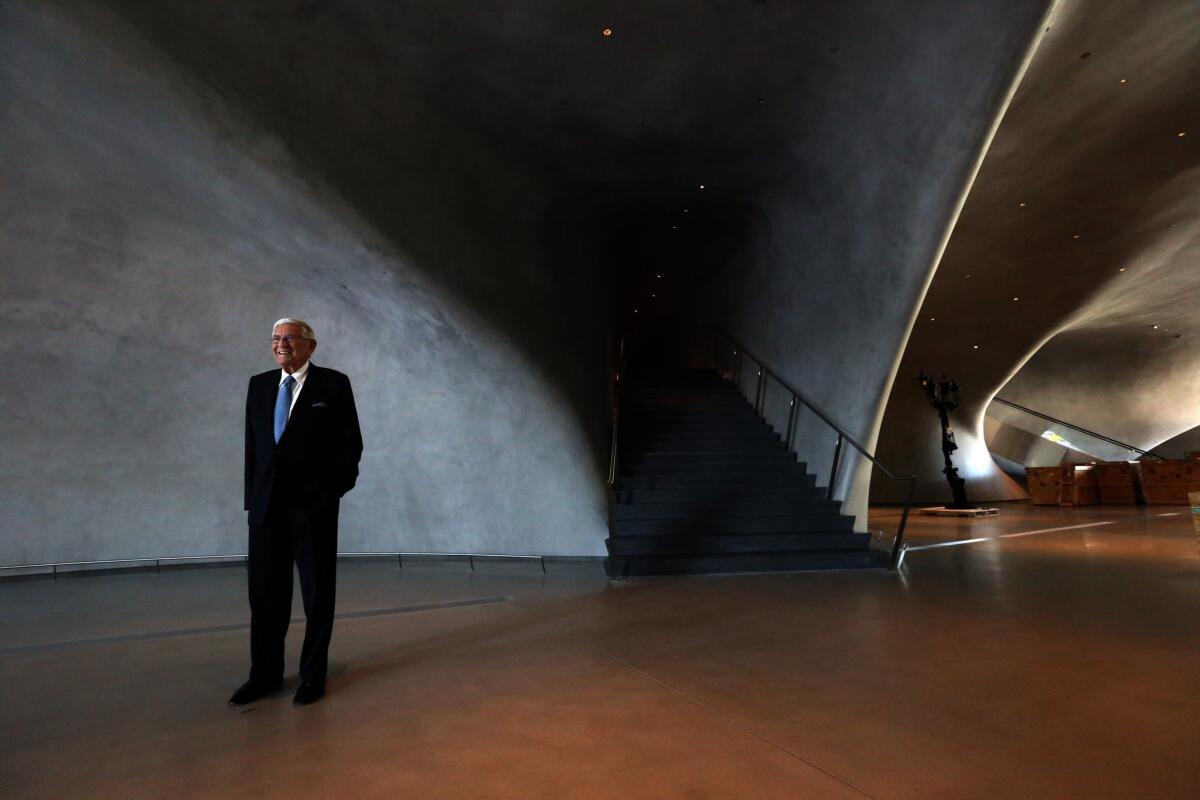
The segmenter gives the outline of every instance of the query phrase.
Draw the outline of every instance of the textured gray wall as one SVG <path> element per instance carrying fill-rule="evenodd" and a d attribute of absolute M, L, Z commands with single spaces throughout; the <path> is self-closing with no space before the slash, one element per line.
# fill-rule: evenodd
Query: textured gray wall
<path fill-rule="evenodd" d="M 545 186 L 447 127 L 425 131 L 462 148 L 452 161 L 415 160 L 393 169 L 392 207 L 412 220 L 413 253 L 385 241 L 337 196 L 298 167 L 293 152 L 178 70 L 118 19 L 82 4 L 0 2 L 0 360 L 7 374 L 0 412 L 0 563 L 244 552 L 244 515 L 241 509 L 241 435 L 246 377 L 272 366 L 266 342 L 274 318 L 299 315 L 315 325 L 320 342 L 314 361 L 349 373 L 354 383 L 366 444 L 359 487 L 343 503 L 341 545 L 343 550 L 456 550 L 599 555 L 606 533 L 602 486 L 605 323 L 595 299 L 605 295 L 588 262 L 545 231 L 558 214 Z M 498 311 L 489 317 L 449 292 L 436 275 L 470 275 L 475 294 L 489 294 Z M 569 286 L 560 275 L 563 259 L 575 266 Z"/>

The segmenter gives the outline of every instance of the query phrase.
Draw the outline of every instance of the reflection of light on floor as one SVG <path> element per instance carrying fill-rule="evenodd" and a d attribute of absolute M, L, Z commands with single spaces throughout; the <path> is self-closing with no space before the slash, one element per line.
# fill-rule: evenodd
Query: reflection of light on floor
<path fill-rule="evenodd" d="M 1101 521 L 1076 525 L 1064 526 L 1020 532 L 1002 534 L 992 537 L 982 537 L 923 545 L 906 547 L 899 560 L 898 567 L 903 564 L 904 559 L 909 552 L 951 547 L 1000 539 L 1024 537 L 1068 530 L 1072 530 L 1117 524 L 1118 521 Z"/>

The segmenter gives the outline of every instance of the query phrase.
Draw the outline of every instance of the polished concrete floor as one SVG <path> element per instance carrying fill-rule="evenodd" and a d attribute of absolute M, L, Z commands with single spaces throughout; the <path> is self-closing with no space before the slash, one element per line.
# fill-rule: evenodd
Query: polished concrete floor
<path fill-rule="evenodd" d="M 409 565 L 355 562 L 341 566 L 330 695 L 312 707 L 293 708 L 289 690 L 242 709 L 225 706 L 227 695 L 245 676 L 247 642 L 244 573 L 240 567 L 0 583 L 0 798 L 862 798 L 1200 798 L 1200 567 L 1196 534 L 1187 508 L 1036 508 L 1006 505 L 1000 517 L 967 521 L 915 517 L 902 573 L 808 574 L 656 579 L 608 583 L 596 563 L 535 565 L 504 563 Z M 896 512 L 879 509 L 871 526 L 891 529 Z M 301 630 L 295 625 L 288 649 L 295 664 Z M 974 538 L 987 541 L 924 549 L 915 547 Z"/>

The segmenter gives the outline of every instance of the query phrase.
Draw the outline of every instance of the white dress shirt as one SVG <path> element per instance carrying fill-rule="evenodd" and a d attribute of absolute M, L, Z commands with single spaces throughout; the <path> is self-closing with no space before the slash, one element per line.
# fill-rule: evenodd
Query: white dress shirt
<path fill-rule="evenodd" d="M 306 361 L 301 367 L 291 374 L 297 384 L 292 388 L 291 403 L 288 414 L 289 419 L 305 382 L 310 362 Z M 288 373 L 281 369 L 281 375 L 278 386 L 282 386 L 284 380 L 288 377 Z"/>

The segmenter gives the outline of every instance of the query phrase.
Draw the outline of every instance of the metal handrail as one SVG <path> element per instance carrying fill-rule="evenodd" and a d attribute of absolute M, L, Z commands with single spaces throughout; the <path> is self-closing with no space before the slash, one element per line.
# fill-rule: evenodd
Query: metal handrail
<path fill-rule="evenodd" d="M 890 555 L 888 568 L 895 570 L 899 560 L 905 530 L 918 475 L 896 476 L 881 463 L 848 433 L 802 393 L 784 380 L 760 359 L 725 331 L 718 328 L 716 332 L 733 346 L 736 359 L 734 366 L 734 383 L 741 389 L 741 360 L 743 356 L 758 364 L 759 371 L 754 402 L 754 411 L 763 418 L 768 378 L 772 378 L 792 396 L 785 442 L 787 448 L 791 452 L 796 428 L 798 404 L 802 404 L 816 414 L 824 423 L 837 432 L 838 436 L 833 458 L 827 492 L 827 499 L 832 499 L 844 441 L 848 443 L 889 479 L 910 482 L 898 529 Z"/>
<path fill-rule="evenodd" d="M 994 401 L 1047 421 L 1067 427 L 1092 437 L 1128 450 L 1162 461 L 1168 460 L 1163 456 L 1149 451 L 1145 451 L 1131 445 L 1084 428 L 1004 399 L 997 396 L 993 398 Z"/>
<path fill-rule="evenodd" d="M 612 427 L 610 446 L 609 472 L 607 483 L 610 488 L 615 488 L 617 477 L 619 437 L 620 405 L 623 384 L 622 380 L 625 370 L 625 341 L 623 337 L 619 340 L 616 373 L 614 377 L 615 389 L 613 395 L 613 407 L 611 415 Z"/>

